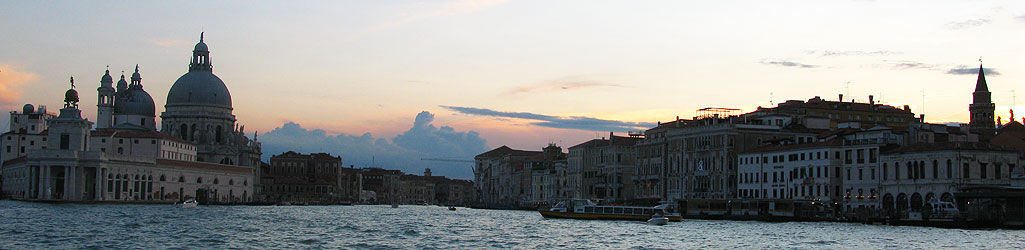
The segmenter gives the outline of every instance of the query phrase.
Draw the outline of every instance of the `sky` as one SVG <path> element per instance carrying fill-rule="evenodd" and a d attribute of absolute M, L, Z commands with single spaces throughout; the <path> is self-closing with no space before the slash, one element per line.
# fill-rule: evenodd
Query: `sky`
<path fill-rule="evenodd" d="M 788 100 L 836 99 L 838 94 L 864 102 L 871 94 L 880 102 L 896 106 L 908 105 L 931 122 L 966 122 L 980 57 L 987 71 L 987 80 L 1000 116 L 1006 120 L 1025 79 L 1025 1 L 527 1 L 507 0 L 393 1 L 227 1 L 205 2 L 96 1 L 0 1 L 0 92 L 0 109 L 17 110 L 24 104 L 46 105 L 56 112 L 71 75 L 76 77 L 86 119 L 95 120 L 95 87 L 108 64 L 115 78 L 139 65 L 145 88 L 153 97 L 160 113 L 172 83 L 187 71 L 188 59 L 202 31 L 209 46 L 215 74 L 224 80 L 232 95 L 235 114 L 248 133 L 259 132 L 266 158 L 280 150 L 323 151 L 342 155 L 346 165 L 391 167 L 415 172 L 427 167 L 461 169 L 445 172 L 463 178 L 471 176 L 466 167 L 417 160 L 422 157 L 464 159 L 502 145 L 535 151 L 552 142 L 567 147 L 610 134 L 641 130 L 661 121 L 694 117 L 696 109 L 707 107 L 739 108 L 745 112 Z M 366 146 L 368 139 L 379 147 Z"/>

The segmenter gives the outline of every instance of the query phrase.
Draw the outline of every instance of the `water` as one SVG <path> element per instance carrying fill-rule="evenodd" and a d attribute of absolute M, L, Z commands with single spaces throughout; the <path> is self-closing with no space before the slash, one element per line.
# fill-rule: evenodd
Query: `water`
<path fill-rule="evenodd" d="M 460 209 L 453 211 L 438 206 L 403 206 L 394 209 L 389 206 L 301 206 L 289 207 L 205 206 L 195 209 L 180 209 L 167 205 L 116 205 L 42 204 L 0 200 L 0 249 L 32 249 L 43 248 L 66 249 L 273 249 L 507 249 L 666 249 L 723 248 L 764 249 L 926 249 L 949 248 L 1016 249 L 1025 248 L 1025 231 L 1003 230 L 968 230 L 870 225 L 841 223 L 801 222 L 779 223 L 695 220 L 672 223 L 666 226 L 650 226 L 641 222 L 619 221 L 585 221 L 542 218 L 537 212 Z"/>

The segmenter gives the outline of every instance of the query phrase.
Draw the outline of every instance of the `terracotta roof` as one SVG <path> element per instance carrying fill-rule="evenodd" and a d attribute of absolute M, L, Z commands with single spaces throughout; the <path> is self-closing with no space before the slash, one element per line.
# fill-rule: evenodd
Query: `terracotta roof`
<path fill-rule="evenodd" d="M 997 130 L 997 135 L 991 139 L 991 143 L 999 146 L 1003 146 L 1017 150 L 1020 152 L 1025 152 L 1025 126 L 1015 120 L 1004 125 Z"/>
<path fill-rule="evenodd" d="M 156 159 L 156 163 L 159 165 L 166 165 L 193 168 L 212 170 L 227 171 L 235 172 L 240 173 L 248 173 L 252 170 L 247 167 L 242 167 L 238 166 L 209 163 L 205 162 L 185 161 L 162 159 Z"/>
<path fill-rule="evenodd" d="M 26 158 L 25 156 L 22 156 L 18 157 L 4 161 L 2 165 L 5 166 L 13 164 L 18 163 L 26 162 Z"/>

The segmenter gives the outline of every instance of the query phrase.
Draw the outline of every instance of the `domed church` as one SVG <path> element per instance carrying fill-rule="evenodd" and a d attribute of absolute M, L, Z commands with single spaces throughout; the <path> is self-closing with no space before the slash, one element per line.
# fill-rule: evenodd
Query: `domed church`
<path fill-rule="evenodd" d="M 261 154 L 261 144 L 254 138 L 248 138 L 232 113 L 231 96 L 224 82 L 214 74 L 209 50 L 201 33 L 199 42 L 194 49 L 187 73 L 176 80 L 168 93 L 159 132 L 157 128 L 155 102 L 150 94 L 144 90 L 140 68 L 137 64 L 128 82 L 123 73 L 115 84 L 108 68 L 99 81 L 95 129 L 91 129 L 93 122 L 83 119 L 78 108 L 79 96 L 72 77 L 71 88 L 64 95 L 64 106 L 58 115 L 47 112 L 45 106 L 24 105 L 22 113 L 11 111 L 10 131 L 0 135 L 1 189 L 8 197 L 27 200 L 172 202 L 194 197 L 202 203 L 223 203 L 248 202 L 253 200 Z"/>

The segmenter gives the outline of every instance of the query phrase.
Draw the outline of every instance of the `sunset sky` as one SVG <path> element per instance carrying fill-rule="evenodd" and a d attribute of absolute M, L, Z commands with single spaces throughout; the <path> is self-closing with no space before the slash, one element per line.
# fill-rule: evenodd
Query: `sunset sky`
<path fill-rule="evenodd" d="M 237 118 L 247 131 L 267 132 L 293 123 L 305 130 L 323 130 L 325 136 L 370 136 L 390 141 L 414 127 L 414 117 L 456 134 L 476 132 L 489 149 L 500 146 L 538 150 L 550 141 L 567 147 L 616 131 L 640 130 L 657 122 L 692 117 L 695 109 L 712 106 L 751 110 L 790 99 L 835 98 L 841 93 L 865 102 L 870 94 L 888 105 L 910 105 L 916 114 L 924 111 L 929 122 L 966 122 L 980 56 L 983 60 L 998 113 L 1006 121 L 1011 104 L 1025 100 L 1025 1 L 546 1 L 459 0 L 453 1 L 329 1 L 289 2 L 229 1 L 182 3 L 139 1 L 0 1 L 0 89 L 0 109 L 17 110 L 25 103 L 46 105 L 55 113 L 72 74 L 82 95 L 83 114 L 95 121 L 96 88 L 107 64 L 115 78 L 139 63 L 145 87 L 162 111 L 168 88 L 186 71 L 192 48 L 205 31 L 215 72 L 230 88 Z M 1014 90 L 1022 91 L 1020 101 L 1014 100 Z"/>

